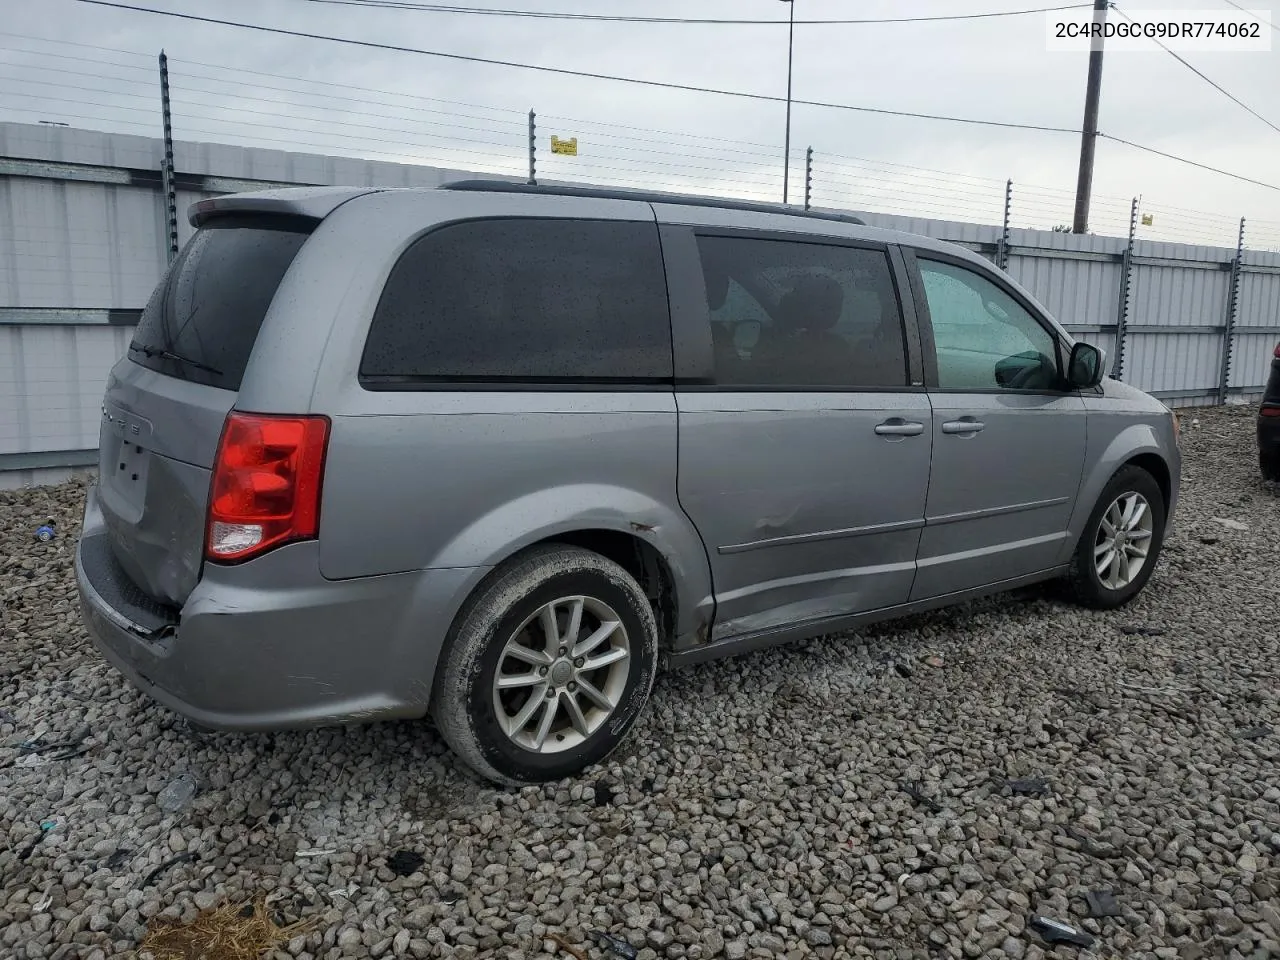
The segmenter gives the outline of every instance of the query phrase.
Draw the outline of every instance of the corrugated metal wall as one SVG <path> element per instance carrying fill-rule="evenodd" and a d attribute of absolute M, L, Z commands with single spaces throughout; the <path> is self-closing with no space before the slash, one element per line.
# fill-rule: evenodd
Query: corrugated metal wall
<path fill-rule="evenodd" d="M 1210 394 L 1214 393 L 1221 359 L 1221 335 L 1149 333 L 1143 334 L 1139 327 L 1134 329 L 1131 343 L 1126 348 L 1126 363 L 1125 380 L 1143 389 L 1182 393 L 1186 392 Z"/>
<path fill-rule="evenodd" d="M 31 178 L 0 177 L 0 207 L 5 221 L 0 249 L 0 304 L 15 307 L 137 308 L 149 295 L 165 258 L 163 222 L 156 192 L 150 188 Z"/>
<path fill-rule="evenodd" d="M 1121 277 L 1121 265 L 1116 262 L 1069 260 L 1030 255 L 1011 256 L 1006 269 L 1011 276 L 1026 287 L 1044 304 L 1056 304 L 1051 309 L 1058 320 L 1068 326 L 1112 325 L 1117 322 L 1118 299 L 1117 292 Z"/>
<path fill-rule="evenodd" d="M 132 326 L 166 263 L 164 211 L 159 173 L 163 144 L 152 138 L 0 122 L 0 487 L 63 476 L 67 467 L 94 462 L 102 390 L 109 367 L 125 352 Z M 1216 402 L 1235 250 L 1139 241 L 1132 250 L 1131 283 L 1125 314 L 1123 379 L 1179 403 Z M 920 233 L 965 245 L 999 262 L 1077 336 L 1115 354 L 1126 239 L 1015 229 L 1004 240 L 1000 226 L 857 212 L 870 224 Z M 185 209 L 196 200 L 221 193 L 281 183 L 426 186 L 469 175 L 462 171 L 213 144 L 175 144 L 180 243 L 190 235 Z M 1240 275 L 1229 387 L 1244 394 L 1261 389 L 1273 343 L 1280 338 L 1280 254 L 1247 253 Z"/>
<path fill-rule="evenodd" d="M 1241 277 L 1238 314 L 1230 375 L 1230 386 L 1246 390 L 1264 381 L 1269 373 L 1271 353 L 1280 337 L 1273 333 L 1249 332 L 1253 329 L 1273 327 L 1280 323 L 1280 272 L 1256 273 L 1244 272 Z M 1246 265 L 1253 260 L 1254 254 L 1246 256 Z"/>
<path fill-rule="evenodd" d="M 1280 323 L 1280 273 L 1255 273 L 1245 272 L 1241 279 L 1240 303 L 1236 325 L 1242 328 L 1264 326 L 1272 326 Z M 1246 271 L 1254 254 L 1246 254 Z"/>

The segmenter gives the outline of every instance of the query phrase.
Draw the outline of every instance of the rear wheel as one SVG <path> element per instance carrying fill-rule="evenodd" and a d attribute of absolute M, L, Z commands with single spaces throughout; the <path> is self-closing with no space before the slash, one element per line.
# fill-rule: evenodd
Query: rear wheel
<path fill-rule="evenodd" d="M 656 671 L 659 631 L 643 590 L 623 568 L 602 556 L 574 547 L 550 546 L 532 550 L 498 569 L 466 604 L 447 646 L 435 684 L 432 713 L 446 741 L 463 760 L 484 777 L 507 784 L 537 783 L 569 777 L 604 758 L 620 744 L 646 704 Z"/>
<path fill-rule="evenodd" d="M 1082 604 L 1097 609 L 1112 609 L 1126 604 L 1141 591 L 1152 574 L 1163 543 L 1166 516 L 1163 494 L 1151 474 L 1135 466 L 1126 466 L 1117 472 L 1104 490 L 1089 519 L 1074 556 L 1068 579 L 1074 597 Z"/>
<path fill-rule="evenodd" d="M 1260 445 L 1259 454 L 1259 462 L 1261 474 L 1264 480 L 1272 482 L 1280 482 L 1280 444 L 1273 444 L 1268 448 Z"/>

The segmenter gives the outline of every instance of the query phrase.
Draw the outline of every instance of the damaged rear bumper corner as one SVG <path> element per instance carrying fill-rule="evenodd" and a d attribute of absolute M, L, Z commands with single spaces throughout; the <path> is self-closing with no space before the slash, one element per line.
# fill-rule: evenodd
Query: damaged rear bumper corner
<path fill-rule="evenodd" d="M 455 580 L 473 571 L 408 573 L 345 581 L 325 581 L 318 573 L 318 551 L 314 543 L 291 544 L 245 565 L 209 568 L 174 622 L 158 628 L 137 623 L 108 600 L 84 564 L 85 542 L 95 534 L 88 525 L 76 551 L 75 571 L 83 620 L 95 645 L 109 663 L 146 695 L 204 727 L 225 730 L 276 730 L 422 716 L 427 710 L 434 663 L 452 615 Z"/>

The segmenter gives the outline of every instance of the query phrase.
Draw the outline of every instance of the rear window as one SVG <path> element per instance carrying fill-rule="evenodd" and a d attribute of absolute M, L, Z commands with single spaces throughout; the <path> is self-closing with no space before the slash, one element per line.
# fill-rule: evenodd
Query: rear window
<path fill-rule="evenodd" d="M 442 382 L 505 383 L 638 383 L 671 380 L 673 369 L 667 294 L 656 223 L 523 219 L 495 219 L 457 223 L 431 232 L 414 242 L 392 269 L 375 314 L 361 362 L 361 381 L 370 388 L 392 389 Z"/>
<path fill-rule="evenodd" d="M 133 361 L 169 376 L 230 390 L 238 390 L 251 352 L 266 312 L 284 275 L 312 228 L 312 223 L 275 218 L 217 219 L 198 230 L 173 262 L 143 312 L 128 351 Z"/>

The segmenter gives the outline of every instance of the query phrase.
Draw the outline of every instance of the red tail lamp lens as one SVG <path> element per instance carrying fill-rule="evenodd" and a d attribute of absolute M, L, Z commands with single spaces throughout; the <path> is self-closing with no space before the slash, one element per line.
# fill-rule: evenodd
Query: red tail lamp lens
<path fill-rule="evenodd" d="M 282 543 L 315 538 L 318 534 L 320 495 L 329 425 L 326 416 L 279 417 L 231 412 L 226 421 L 214 465 L 209 506 L 206 557 L 212 561 L 238 561 L 257 556 Z"/>

